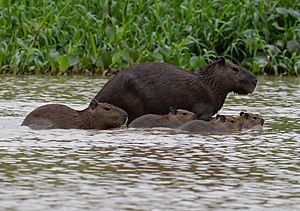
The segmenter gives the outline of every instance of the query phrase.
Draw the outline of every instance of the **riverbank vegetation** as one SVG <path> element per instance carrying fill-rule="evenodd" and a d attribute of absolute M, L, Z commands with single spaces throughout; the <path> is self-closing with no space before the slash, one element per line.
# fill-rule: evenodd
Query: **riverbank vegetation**
<path fill-rule="evenodd" d="M 39 1 L 21 0 L 0 0 L 0 63 L 1 73 L 28 74 L 56 74 L 89 72 L 94 73 L 101 73 L 107 69 L 120 69 L 134 63 L 138 63 L 150 61 L 164 61 L 194 71 L 199 69 L 219 56 L 224 56 L 235 63 L 239 63 L 258 74 L 286 74 L 295 75 L 299 74 L 300 66 L 300 0 L 209 0 L 180 0 L 169 1 L 147 0 L 127 0 L 121 1 L 105 0 L 101 1 L 93 0 L 43 0 Z"/>

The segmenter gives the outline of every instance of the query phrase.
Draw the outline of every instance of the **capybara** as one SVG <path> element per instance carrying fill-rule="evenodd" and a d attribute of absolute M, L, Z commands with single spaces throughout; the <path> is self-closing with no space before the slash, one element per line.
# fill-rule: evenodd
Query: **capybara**
<path fill-rule="evenodd" d="M 243 127 L 241 128 L 248 130 L 246 129 L 250 129 L 253 128 L 257 126 L 261 126 L 262 127 L 264 123 L 264 120 L 261 115 L 252 113 L 240 112 L 240 117 L 242 120 Z"/>
<path fill-rule="evenodd" d="M 257 126 L 262 127 L 264 123 L 264 120 L 261 115 L 252 113 L 240 112 L 239 116 L 231 115 L 221 115 L 224 116 L 227 118 L 232 118 L 236 120 L 237 121 L 241 121 L 242 123 L 242 129 L 245 130 L 253 128 Z M 217 121 L 218 114 L 216 118 L 212 118 L 211 122 Z"/>
<path fill-rule="evenodd" d="M 188 122 L 179 127 L 179 130 L 198 133 L 203 134 L 228 134 L 237 132 L 241 130 L 242 128 L 242 123 L 241 119 L 232 117 L 231 116 L 217 115 L 215 119 L 212 121 L 195 120 L 191 121 Z"/>
<path fill-rule="evenodd" d="M 129 127 L 138 128 L 147 128 L 160 127 L 177 128 L 186 122 L 196 119 L 196 115 L 192 112 L 185 110 L 181 109 L 177 109 L 172 107 L 171 106 L 169 114 L 165 115 L 149 114 L 143 115 L 139 117 L 132 121 L 129 125 Z"/>
<path fill-rule="evenodd" d="M 123 110 L 113 105 L 106 103 L 99 103 L 94 98 L 86 109 L 79 111 L 71 108 L 67 106 L 59 104 L 50 104 L 42 106 L 37 108 L 27 115 L 22 124 L 22 126 L 27 126 L 34 129 L 52 129 L 57 128 L 64 129 L 68 129 L 72 128 L 77 129 L 104 129 L 117 128 L 126 123 L 128 118 L 127 113 Z"/>
<path fill-rule="evenodd" d="M 191 111 L 196 114 L 198 119 L 209 120 L 211 116 L 218 112 L 224 103 L 228 93 L 232 92 L 240 94 L 245 94 L 252 93 L 256 86 L 257 81 L 255 75 L 249 71 L 235 64 L 225 62 L 224 58 L 220 58 L 202 69 L 199 73 L 193 73 L 189 72 L 170 64 L 157 62 L 153 62 L 134 65 L 120 72 L 109 81 L 104 86 L 95 97 L 100 102 L 106 102 L 117 106 L 123 109 L 128 113 L 129 119 L 129 123 L 134 119 L 145 114 L 166 114 L 171 106 Z"/>

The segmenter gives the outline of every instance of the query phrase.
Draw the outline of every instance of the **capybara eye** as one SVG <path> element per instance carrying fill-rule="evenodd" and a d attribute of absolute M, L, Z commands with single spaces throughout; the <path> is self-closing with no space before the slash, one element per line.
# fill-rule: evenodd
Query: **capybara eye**
<path fill-rule="evenodd" d="M 233 67 L 233 72 L 235 73 L 239 72 L 239 69 L 235 67 Z"/>
<path fill-rule="evenodd" d="M 232 123 L 234 123 L 234 120 L 229 121 Z"/>
<path fill-rule="evenodd" d="M 110 111 L 111 110 L 110 107 L 105 107 L 103 108 L 107 111 Z"/>
<path fill-rule="evenodd" d="M 182 115 L 186 115 L 188 114 L 184 112 L 183 114 L 182 112 Z"/>
<path fill-rule="evenodd" d="M 256 120 L 257 118 L 258 117 L 254 117 L 252 118 Z"/>

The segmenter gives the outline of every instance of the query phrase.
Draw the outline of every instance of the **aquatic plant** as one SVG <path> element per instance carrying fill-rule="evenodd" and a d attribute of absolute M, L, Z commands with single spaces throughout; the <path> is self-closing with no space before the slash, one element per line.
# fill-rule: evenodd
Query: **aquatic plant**
<path fill-rule="evenodd" d="M 51 74 L 78 73 L 86 72 L 99 73 L 106 69 L 117 69 L 136 63 L 151 61 L 164 61 L 194 71 L 210 62 L 218 56 L 224 56 L 229 60 L 243 65 L 258 74 L 285 74 L 298 75 L 300 67 L 300 0 L 276 0 L 272 1 L 250 0 L 200 0 L 167 1 L 149 0 L 130 0 L 122 1 L 104 0 L 100 2 L 95 0 L 57 0 L 53 1 L 47 0 L 36 1 L 22 0 L 16 1 L 0 0 L 0 67 L 2 73 L 27 74 L 47 73 Z"/>

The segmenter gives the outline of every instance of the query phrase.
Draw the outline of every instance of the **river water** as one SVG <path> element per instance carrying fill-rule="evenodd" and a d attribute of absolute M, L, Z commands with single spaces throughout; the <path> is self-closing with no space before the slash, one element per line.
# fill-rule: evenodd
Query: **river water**
<path fill-rule="evenodd" d="M 220 135 L 204 136 L 196 134 L 186 134 L 171 130 L 164 129 L 143 130 L 123 129 L 103 131 L 87 130 L 32 130 L 26 127 L 20 127 L 21 122 L 28 113 L 38 106 L 48 103 L 62 103 L 77 109 L 84 109 L 107 80 L 91 77 L 1 76 L 0 101 L 0 210 L 150 210 L 300 210 L 300 78 L 283 78 L 259 77 L 257 89 L 253 94 L 245 96 L 230 94 L 220 114 L 237 114 L 241 111 L 260 113 L 266 119 L 262 134 L 250 131 L 232 135 Z"/>

